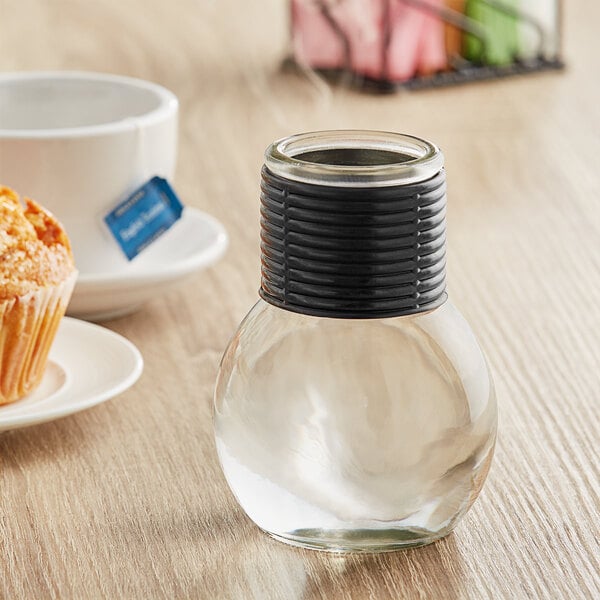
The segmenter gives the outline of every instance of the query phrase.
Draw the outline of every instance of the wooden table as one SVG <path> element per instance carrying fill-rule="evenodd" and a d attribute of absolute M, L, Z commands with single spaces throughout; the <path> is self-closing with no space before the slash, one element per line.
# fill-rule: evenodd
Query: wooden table
<path fill-rule="evenodd" d="M 0 69 L 85 69 L 122 73 L 156 81 L 172 89 L 181 99 L 181 141 L 176 186 L 184 202 L 212 213 L 226 225 L 232 239 L 228 254 L 219 264 L 151 301 L 139 313 L 105 324 L 134 341 L 145 357 L 145 373 L 134 388 L 108 403 L 63 420 L 0 435 L 0 592 L 3 598 L 256 598 L 260 599 L 367 598 L 600 598 L 600 202 L 599 3 L 573 0 L 566 6 L 567 72 L 456 88 L 376 97 L 339 89 L 331 90 L 317 80 L 279 72 L 278 65 L 288 46 L 285 1 L 118 0 L 0 0 Z M 449 291 L 479 336 L 495 375 L 500 408 L 500 436 L 494 465 L 482 496 L 454 534 L 426 548 L 383 555 L 336 556 L 290 548 L 260 533 L 236 505 L 217 464 L 211 425 L 212 392 L 219 359 L 235 326 L 257 298 L 259 282 L 258 180 L 263 150 L 271 140 L 297 131 L 340 127 L 398 130 L 434 139 L 445 151 L 449 183 Z"/>

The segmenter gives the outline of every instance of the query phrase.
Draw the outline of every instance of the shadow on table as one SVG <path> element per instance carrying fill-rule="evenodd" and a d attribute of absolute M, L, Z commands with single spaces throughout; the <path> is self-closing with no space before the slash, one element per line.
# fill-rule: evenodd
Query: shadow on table
<path fill-rule="evenodd" d="M 294 600 L 372 598 L 441 598 L 449 600 L 466 596 L 467 577 L 457 544 L 459 538 L 452 535 L 432 545 L 416 549 L 376 555 L 362 554 L 337 555 L 295 548 L 276 541 L 260 531 L 234 504 L 223 482 L 215 487 L 198 486 L 194 494 L 177 495 L 178 486 L 174 480 L 173 497 L 142 487 L 136 477 L 131 477 L 130 486 L 137 482 L 138 491 L 128 486 L 111 492 L 114 496 L 109 505 L 118 504 L 122 510 L 106 511 L 102 496 L 94 499 L 84 516 L 94 521 L 79 531 L 79 544 L 95 544 L 98 554 L 104 558 L 103 570 L 109 569 L 114 590 L 126 590 L 131 583 L 120 565 L 135 555 L 139 568 L 156 579 L 148 584 L 158 586 L 173 597 L 212 597 L 235 599 L 279 599 Z M 23 476 L 10 478 L 16 494 L 44 494 L 44 483 L 49 478 L 70 478 L 68 474 L 90 440 L 79 420 L 83 416 L 0 435 L 0 458 L 2 469 L 11 472 L 23 471 Z M 208 477 L 218 477 L 215 465 L 204 474 Z M 94 417 L 92 410 L 86 418 Z"/>
<path fill-rule="evenodd" d="M 178 496 L 174 487 L 174 497 L 169 499 L 160 494 L 133 494 L 130 489 L 121 490 L 123 509 L 116 511 L 94 511 L 94 529 L 83 529 L 80 535 L 90 537 L 78 543 L 95 543 L 97 555 L 104 557 L 102 569 L 111 573 L 111 589 L 118 596 L 131 587 L 130 572 L 122 569 L 121 565 L 135 557 L 136 569 L 146 574 L 145 584 L 150 589 L 159 588 L 169 597 L 220 598 L 235 600 L 267 600 L 284 598 L 288 600 L 387 598 L 441 598 L 448 600 L 465 597 L 468 583 L 457 543 L 459 539 L 452 535 L 432 545 L 417 549 L 376 555 L 362 554 L 338 555 L 295 548 L 274 540 L 257 528 L 234 504 L 224 486 L 218 489 L 199 486 L 194 495 Z"/>
<path fill-rule="evenodd" d="M 342 597 L 355 598 L 392 598 L 396 599 L 437 598 L 449 600 L 466 597 L 464 566 L 457 547 L 454 535 L 450 535 L 446 539 L 425 547 L 382 554 L 327 555 L 311 553 L 303 558 L 310 576 L 301 599 L 306 600 Z"/>
<path fill-rule="evenodd" d="M 203 524 L 196 522 L 196 538 L 188 541 L 198 553 L 199 545 L 204 546 L 203 567 L 192 589 L 199 593 L 203 590 L 220 590 L 221 597 L 231 599 L 262 599 L 311 600 L 337 598 L 409 599 L 436 598 L 451 600 L 466 597 L 467 576 L 454 533 L 435 544 L 420 548 L 381 554 L 352 554 L 344 555 L 306 550 L 289 546 L 274 540 L 260 531 L 245 517 L 227 511 L 217 516 L 213 515 Z M 184 528 L 187 537 L 191 534 L 189 521 Z"/>

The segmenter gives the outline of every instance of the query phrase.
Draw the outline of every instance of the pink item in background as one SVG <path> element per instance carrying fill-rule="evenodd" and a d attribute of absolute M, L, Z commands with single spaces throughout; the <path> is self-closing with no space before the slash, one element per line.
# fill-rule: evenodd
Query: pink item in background
<path fill-rule="evenodd" d="M 384 3 L 380 0 L 292 0 L 293 42 L 295 58 L 301 64 L 315 68 L 326 69 L 340 69 L 347 68 L 366 76 L 377 78 L 382 77 L 383 54 L 381 33 L 383 29 Z"/>
<path fill-rule="evenodd" d="M 420 59 L 419 55 L 426 16 L 423 12 L 418 10 L 399 1 L 394 1 L 391 12 L 390 17 L 394 24 L 391 35 L 387 54 L 388 58 L 387 77 L 394 81 L 405 81 L 416 75 Z"/>
<path fill-rule="evenodd" d="M 344 6 L 346 11 L 339 17 L 347 20 L 347 30 L 351 45 L 351 68 L 355 73 L 376 79 L 385 77 L 384 69 L 385 63 L 383 41 L 383 35 L 385 31 L 387 14 L 386 0 L 347 0 L 339 3 L 339 7 Z"/>
<path fill-rule="evenodd" d="M 404 81 L 418 74 L 428 74 L 445 69 L 447 65 L 443 22 L 427 8 L 443 7 L 443 0 L 429 0 L 422 8 L 402 0 L 292 0 L 292 21 L 294 54 L 298 63 L 317 69 L 349 69 L 359 75 L 379 80 Z"/>
<path fill-rule="evenodd" d="M 429 75 L 444 70 L 448 67 L 448 61 L 445 43 L 445 25 L 443 20 L 434 13 L 430 12 L 423 12 L 425 17 L 421 34 L 421 45 L 419 54 L 418 73 L 422 75 Z M 428 4 L 434 8 L 442 9 L 446 6 L 444 0 L 428 0 Z"/>
<path fill-rule="evenodd" d="M 292 0 L 291 6 L 292 12 L 292 40 L 295 58 L 300 65 L 321 69 L 333 69 L 345 67 L 345 56 L 346 52 L 343 40 L 337 33 L 323 13 L 319 2 L 302 0 Z"/>

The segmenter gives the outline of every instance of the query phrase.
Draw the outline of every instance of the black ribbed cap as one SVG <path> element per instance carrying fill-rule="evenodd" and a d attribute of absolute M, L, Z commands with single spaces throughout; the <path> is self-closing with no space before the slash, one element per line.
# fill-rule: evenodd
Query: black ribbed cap
<path fill-rule="evenodd" d="M 426 180 L 397 185 L 364 185 L 355 187 L 345 182 L 342 186 L 317 184 L 293 179 L 275 173 L 266 166 L 262 170 L 261 201 L 261 297 L 271 304 L 293 312 L 333 318 L 381 318 L 407 315 L 430 310 L 445 302 L 445 171 L 441 170 Z M 343 163 L 347 167 L 350 159 L 346 156 Z"/>

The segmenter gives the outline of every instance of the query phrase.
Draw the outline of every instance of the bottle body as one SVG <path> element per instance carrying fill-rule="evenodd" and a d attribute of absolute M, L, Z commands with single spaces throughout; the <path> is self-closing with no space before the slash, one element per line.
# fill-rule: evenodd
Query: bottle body
<path fill-rule="evenodd" d="M 435 310 L 385 319 L 355 319 L 321 318 L 287 311 L 260 300 L 242 323 L 223 357 L 215 391 L 215 432 L 218 454 L 228 483 L 243 509 L 259 527 L 281 540 L 306 547 L 338 551 L 383 551 L 428 543 L 448 533 L 476 499 L 489 468 L 495 443 L 497 414 L 493 386 L 484 357 L 468 324 L 448 300 Z"/>

